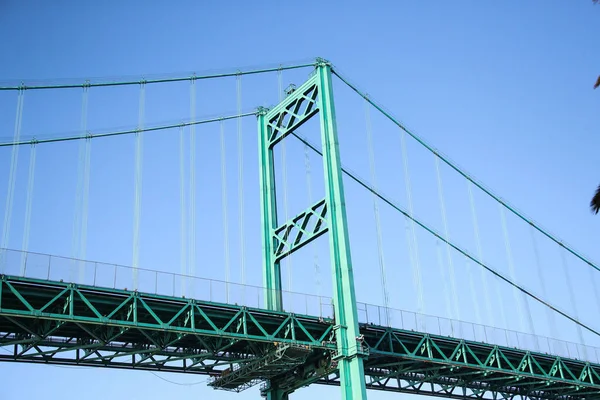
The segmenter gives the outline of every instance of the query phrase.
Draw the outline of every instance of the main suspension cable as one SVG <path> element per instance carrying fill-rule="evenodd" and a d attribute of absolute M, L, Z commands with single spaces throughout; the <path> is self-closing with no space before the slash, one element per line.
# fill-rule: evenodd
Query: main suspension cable
<path fill-rule="evenodd" d="M 532 225 L 534 228 L 554 242 L 560 245 L 576 257 L 598 271 L 600 271 L 600 267 L 595 264 L 578 253 L 566 244 L 558 239 L 526 217 L 490 191 L 453 163 L 447 158 L 442 155 L 418 136 L 409 130 L 381 106 L 375 102 L 371 97 L 366 100 L 389 120 L 409 135 L 425 148 L 429 151 L 439 156 L 441 160 L 463 177 L 472 183 L 490 197 L 507 208 L 510 212 L 514 214 L 520 219 Z M 332 68 L 332 73 L 340 79 L 347 86 L 363 98 L 368 96 L 352 84 L 340 73 L 338 68 Z"/>
<path fill-rule="evenodd" d="M 302 62 L 283 65 L 279 64 L 277 67 L 255 68 L 250 68 L 243 70 L 237 69 L 234 71 L 218 73 L 208 73 L 201 75 L 190 75 L 170 77 L 160 77 L 153 79 L 145 79 L 143 82 L 147 84 L 178 82 L 192 80 L 200 80 L 220 78 L 231 77 L 239 75 L 249 75 L 267 73 L 283 70 L 289 70 L 306 68 L 315 66 L 315 62 L 306 63 Z M 130 79 L 128 80 L 97 82 L 90 82 L 70 84 L 41 84 L 23 85 L 25 84 L 16 85 L 0 86 L 0 91 L 36 90 L 51 89 L 61 89 L 82 88 L 86 86 L 91 87 L 125 86 L 130 85 L 136 85 L 141 83 L 139 79 Z"/>
<path fill-rule="evenodd" d="M 133 135 L 140 133 L 175 129 L 181 127 L 191 126 L 212 123 L 234 119 L 241 117 L 255 116 L 258 113 L 254 110 L 238 115 L 238 114 L 222 116 L 212 117 L 192 122 L 188 120 L 184 120 L 174 123 L 153 126 L 140 129 L 138 127 L 127 129 L 112 131 L 94 133 L 88 131 L 85 135 L 77 134 L 69 136 L 44 138 L 33 136 L 26 140 L 20 140 L 17 142 L 11 141 L 0 142 L 0 147 L 31 145 L 32 143 L 41 144 L 78 140 L 102 138 L 125 135 Z"/>
<path fill-rule="evenodd" d="M 409 213 L 396 203 L 370 186 L 366 181 L 342 166 L 341 171 L 362 187 L 374 193 L 385 203 L 409 219 L 427 232 L 443 242 L 449 244 L 452 248 L 460 253 L 501 280 L 516 288 L 523 293 L 545 306 L 550 308 L 554 311 L 571 321 L 581 326 L 585 329 L 594 334 L 600 337 L 600 332 L 573 317 L 544 300 L 527 289 L 519 285 L 508 277 L 479 260 L 473 255 L 466 250 L 453 243 L 447 243 L 439 232 L 428 226 L 416 218 L 412 217 Z M 291 135 L 305 144 L 313 151 L 322 156 L 322 152 L 305 138 L 299 136 L 294 131 Z"/>

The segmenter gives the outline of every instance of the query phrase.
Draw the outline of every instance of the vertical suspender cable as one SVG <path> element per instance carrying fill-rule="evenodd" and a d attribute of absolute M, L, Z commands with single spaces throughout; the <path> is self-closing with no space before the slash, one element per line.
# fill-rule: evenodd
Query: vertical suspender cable
<path fill-rule="evenodd" d="M 80 259 L 84 262 L 87 258 L 87 242 L 89 207 L 89 195 L 91 158 L 91 138 L 85 138 L 84 174 L 82 200 L 81 236 L 80 251 Z M 83 273 L 83 265 L 81 271 Z M 83 279 L 83 275 L 80 277 Z"/>
<path fill-rule="evenodd" d="M 69 280 L 71 281 L 75 281 L 75 275 L 80 265 L 79 254 L 80 250 L 81 234 L 81 213 L 82 195 L 81 197 L 83 182 L 83 167 L 85 151 L 83 141 L 79 141 L 79 147 L 77 169 L 77 181 L 75 195 L 74 217 L 73 222 L 71 250 L 72 258 L 72 262 Z M 85 103 L 85 89 L 84 92 L 84 99 L 83 103 Z"/>
<path fill-rule="evenodd" d="M 599 307 L 598 311 L 600 311 L 600 295 L 598 287 L 595 283 L 595 279 L 596 273 L 592 268 L 588 268 L 588 270 L 590 278 L 590 282 L 592 285 L 594 293 L 595 301 L 596 306 Z"/>
<path fill-rule="evenodd" d="M 286 151 L 286 147 L 285 140 L 280 141 L 281 151 L 282 176 L 284 216 L 286 222 L 289 221 L 288 192 L 287 185 L 287 170 Z M 292 259 L 290 254 L 285 258 L 287 266 L 288 290 L 290 293 L 292 290 Z M 286 238 L 287 240 L 291 240 L 291 238 Z"/>
<path fill-rule="evenodd" d="M 561 254 L 562 266 L 563 272 L 565 276 L 569 296 L 569 300 L 571 304 L 573 315 L 576 320 L 579 320 L 578 309 L 576 302 L 571 279 L 568 266 L 568 262 L 565 254 L 565 250 L 562 245 L 559 250 Z M 585 342 L 582 329 L 580 324 L 577 324 L 576 327 L 579 340 L 580 344 L 585 345 Z M 579 356 L 583 356 L 587 359 L 587 353 Z M 585 346 L 584 347 L 584 352 L 587 352 Z"/>
<path fill-rule="evenodd" d="M 483 262 L 483 254 L 479 232 L 479 226 L 478 221 L 472 189 L 472 185 L 471 181 L 467 180 L 467 185 L 471 210 L 477 254 L 477 258 L 479 262 Z M 484 295 L 486 313 L 488 316 L 490 325 L 494 326 L 494 315 L 491 304 L 490 295 L 488 288 L 488 283 L 485 269 L 481 268 L 481 277 Z M 503 306 L 500 306 L 503 320 L 505 319 Z"/>
<path fill-rule="evenodd" d="M 138 131 L 135 135 L 135 163 L 134 186 L 134 210 L 133 233 L 133 286 L 134 290 L 138 290 L 138 272 L 139 264 L 140 242 L 140 228 L 141 210 L 142 188 L 142 179 L 143 151 L 142 132 L 140 132 L 144 127 L 145 105 L 145 82 L 140 82 L 138 123 Z"/>
<path fill-rule="evenodd" d="M 288 196 L 287 179 L 286 143 L 285 140 L 280 141 L 281 151 L 282 176 L 284 216 L 286 223 L 289 221 Z M 286 264 L 287 268 L 288 290 L 290 293 L 292 290 L 292 259 L 290 254 L 285 259 Z M 278 84 L 280 96 L 280 103 L 283 98 L 283 92 L 282 71 L 278 69 Z"/>
<path fill-rule="evenodd" d="M 527 317 L 527 321 L 531 335 L 533 336 L 533 340 L 535 345 L 535 350 L 539 351 L 540 349 L 539 339 L 536 333 L 532 315 L 529 302 L 530 299 L 525 293 L 521 292 L 521 296 L 524 306 L 525 310 L 525 314 Z"/>
<path fill-rule="evenodd" d="M 195 129 L 196 127 L 193 123 L 189 128 L 189 181 L 189 218 L 187 227 L 189 232 L 188 241 L 188 261 L 186 274 L 192 276 L 196 276 L 196 187 L 196 134 Z M 190 122 L 195 122 L 196 118 L 196 80 L 195 75 L 190 81 Z M 182 176 L 182 188 L 184 178 Z M 183 172 L 183 165 L 181 169 Z"/>
<path fill-rule="evenodd" d="M 89 194 L 90 164 L 91 148 L 91 139 L 87 138 L 80 142 L 79 175 L 77 199 L 81 202 L 76 210 L 76 215 L 80 218 L 76 218 L 80 225 L 77 230 L 77 237 L 78 245 L 75 250 L 77 253 L 75 257 L 80 260 L 78 268 L 79 274 L 79 282 L 84 283 L 87 235 L 88 216 Z M 89 94 L 89 86 L 85 85 L 83 89 L 81 116 L 81 129 L 82 135 L 87 135 L 87 122 Z"/>
<path fill-rule="evenodd" d="M 530 333 L 535 334 L 535 329 L 533 325 L 531 315 L 525 294 L 521 292 L 513 285 L 513 290 L 515 301 L 516 303 L 522 331 L 526 332 L 525 312 L 523 310 L 523 306 L 525 307 L 528 314 Z M 501 219 L 506 251 L 510 277 L 513 282 L 516 282 L 516 278 L 512 254 L 511 248 L 503 204 L 499 204 L 500 208 Z M 520 292 L 523 296 L 518 296 Z M 524 304 L 520 304 L 522 300 Z"/>
<path fill-rule="evenodd" d="M 229 302 L 229 292 L 230 270 L 229 236 L 228 225 L 227 196 L 227 185 L 226 162 L 225 134 L 223 121 L 220 121 L 220 133 L 221 155 L 221 179 L 222 201 L 222 215 L 224 238 L 224 250 L 226 291 L 226 301 Z"/>
<path fill-rule="evenodd" d="M 304 147 L 305 174 L 306 176 L 307 194 L 308 202 L 311 206 L 313 203 L 312 185 L 311 172 L 311 166 L 310 162 L 309 147 L 305 142 Z M 313 245 L 314 252 L 313 256 L 313 260 L 315 275 L 315 284 L 317 288 L 317 294 L 319 297 L 322 295 L 321 280 L 318 253 L 317 248 Z"/>
<path fill-rule="evenodd" d="M 20 141 L 24 96 L 24 89 L 19 89 L 18 94 L 13 143 L 16 143 L 12 146 L 11 153 L 11 160 L 5 209 L 5 213 L 3 227 L 2 240 L 0 248 L 5 249 L 9 247 L 9 241 L 10 227 L 12 216 L 12 211 L 17 169 L 18 161 L 19 146 L 15 145 Z M 0 259 L 0 272 L 4 269 L 5 260 Z"/>
<path fill-rule="evenodd" d="M 240 239 L 240 263 L 241 281 L 243 285 L 246 283 L 245 268 L 245 239 L 244 216 L 244 199 L 243 150 L 242 125 L 242 119 L 238 115 L 237 122 L 237 140 L 238 162 L 238 196 Z M 241 75 L 237 75 L 236 78 L 237 100 L 237 112 L 240 116 L 242 112 L 242 88 Z"/>
<path fill-rule="evenodd" d="M 186 260 L 188 256 L 186 252 L 186 219 L 185 196 L 185 147 L 184 128 L 179 126 L 179 176 L 180 198 L 180 272 L 182 276 L 181 281 L 181 286 L 182 296 L 186 295 L 185 275 L 187 274 Z"/>
<path fill-rule="evenodd" d="M 461 320 L 459 304 L 456 288 L 456 281 L 453 262 L 450 247 L 448 243 L 449 241 L 449 233 L 446 215 L 445 203 L 444 199 L 442 182 L 439 164 L 439 158 L 437 154 L 434 154 L 437 178 L 439 200 L 444 230 L 444 238 L 447 244 L 446 247 L 446 253 L 448 265 L 448 271 L 450 280 L 451 292 L 454 305 L 454 312 L 451 318 Z"/>
<path fill-rule="evenodd" d="M 34 141 L 31 146 L 30 153 L 29 167 L 27 191 L 25 218 L 22 247 L 23 257 L 21 264 L 21 276 L 25 276 L 26 253 L 28 249 L 30 235 L 31 215 L 35 174 L 36 156 L 36 145 Z"/>
<path fill-rule="evenodd" d="M 418 245 L 416 234 L 415 225 L 413 217 L 413 208 L 411 188 L 408 159 L 408 155 L 405 137 L 406 133 L 402 129 L 400 132 L 401 145 L 405 179 L 410 221 L 407 221 L 410 227 L 410 237 L 408 238 L 409 250 L 413 272 L 413 284 L 415 285 L 417 292 L 417 308 L 419 313 L 424 313 L 424 300 L 419 258 Z"/>
<path fill-rule="evenodd" d="M 483 323 L 482 318 L 478 295 L 476 291 L 475 281 L 473 275 L 471 260 L 464 258 L 468 277 L 469 281 L 470 290 L 472 298 L 471 300 L 473 304 L 475 312 L 476 321 L 479 325 Z M 466 183 L 469 183 L 468 179 Z M 467 187 L 470 188 L 470 186 Z"/>
<path fill-rule="evenodd" d="M 86 141 L 82 140 L 79 144 L 77 172 L 78 172 L 75 196 L 74 219 L 72 237 L 72 255 L 74 263 L 73 267 L 79 271 L 79 282 L 80 284 L 84 274 L 83 270 L 82 244 L 83 198 L 87 150 Z M 82 136 L 86 135 L 87 125 L 87 110 L 89 87 L 84 85 L 82 95 L 82 102 L 80 120 L 80 130 Z"/>
<path fill-rule="evenodd" d="M 548 298 L 544 276 L 541 265 L 539 251 L 536 239 L 535 238 L 535 231 L 532 224 L 530 227 L 531 238 L 533 246 L 536 263 L 535 263 L 537 275 L 541 286 L 542 293 L 543 299 Z M 547 307 L 544 307 L 545 309 L 550 331 L 550 336 L 553 338 L 558 338 L 558 333 L 556 329 L 555 315 L 551 309 Z"/>
<path fill-rule="evenodd" d="M 475 313 L 476 322 L 481 325 L 483 323 L 479 304 L 478 297 L 475 286 L 475 282 L 473 276 L 471 263 L 469 259 L 465 257 L 464 259 L 465 261 L 467 273 L 469 281 L 470 290 Z"/>
<path fill-rule="evenodd" d="M 453 314 L 452 308 L 451 306 L 452 302 L 448 288 L 446 274 L 443 261 L 442 249 L 441 248 L 440 240 L 436 238 L 436 247 L 437 261 L 440 272 L 441 281 L 443 285 L 444 300 L 446 311 L 448 318 L 452 318 Z M 451 329 L 453 329 L 453 325 L 451 325 Z"/>
<path fill-rule="evenodd" d="M 283 99 L 283 86 L 282 75 L 282 71 L 280 68 L 277 73 L 278 79 L 278 97 L 280 103 Z"/>
<path fill-rule="evenodd" d="M 390 319 L 389 306 L 389 293 L 387 285 L 387 281 L 384 255 L 383 250 L 381 227 L 378 204 L 378 197 L 373 193 L 373 209 L 376 227 L 378 254 L 378 259 L 380 270 L 381 287 L 382 291 L 386 318 L 385 323 L 388 327 L 391 323 Z M 370 106 L 366 98 L 365 101 L 365 117 L 368 151 L 371 180 L 371 184 L 374 190 L 377 190 L 377 186 L 375 168 L 375 161 L 373 145 L 371 120 L 370 111 Z"/>

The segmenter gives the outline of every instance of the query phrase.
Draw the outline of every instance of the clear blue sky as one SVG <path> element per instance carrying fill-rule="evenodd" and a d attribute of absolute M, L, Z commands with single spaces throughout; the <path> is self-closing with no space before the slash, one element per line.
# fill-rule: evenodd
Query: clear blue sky
<path fill-rule="evenodd" d="M 238 68 L 325 57 L 417 133 L 501 196 L 595 261 L 600 259 L 600 218 L 591 215 L 587 206 L 600 179 L 599 158 L 600 91 L 591 88 L 600 72 L 600 6 L 593 6 L 591 0 L 504 2 L 445 1 L 303 2 L 182 2 L 160 6 L 141 1 L 92 3 L 0 0 L 0 81 L 135 76 Z M 216 392 L 202 385 L 176 386 L 145 372 L 66 368 L 6 363 L 0 365 L 4 378 L 2 399 L 46 397 L 63 399 L 120 397 L 158 399 L 167 396 L 197 396 L 216 399 L 257 398 L 257 389 L 238 395 Z M 160 185 L 145 181 L 146 211 L 143 215 L 142 266 L 178 258 L 178 210 L 166 208 L 160 197 L 178 204 L 178 172 L 176 163 L 177 141 L 157 138 L 145 140 L 146 177 L 155 174 Z M 56 227 L 51 214 L 73 200 L 77 145 L 66 145 L 58 150 L 37 149 L 40 171 L 32 220 L 32 250 L 69 255 L 71 234 L 71 219 Z M 116 182 L 125 199 L 110 196 L 111 186 L 92 186 L 88 255 L 97 260 L 131 264 L 131 195 L 127 181 Z M 68 97 L 26 96 L 23 133 L 57 133 L 79 129 L 80 95 Z M 357 133 L 341 139 L 346 162 L 362 176 L 369 177 L 362 103 L 340 89 L 340 136 L 352 129 L 356 118 Z M 373 120 L 378 165 L 378 181 L 386 193 L 403 197 L 400 149 L 383 137 L 394 130 L 375 116 Z M 257 206 L 255 133 L 254 118 L 244 122 L 245 148 L 248 232 L 247 255 L 251 261 L 259 260 Z M 119 147 L 94 142 L 92 153 L 92 181 L 107 182 L 124 164 L 130 168 L 122 173 L 131 178 L 132 140 Z M 106 129 L 137 124 L 137 88 L 121 91 L 124 108 L 105 117 L 96 99 L 109 98 L 91 93 L 90 127 Z M 181 85 L 179 101 L 174 93 L 147 91 L 147 121 L 158 123 L 188 115 L 187 86 Z M 394 307 L 414 310 L 414 299 L 406 300 L 399 285 L 411 286 L 410 266 L 392 272 L 397 249 L 389 242 L 396 235 L 404 241 L 404 226 L 395 231 L 382 210 Z M 431 196 L 437 196 L 431 160 L 414 155 L 411 167 L 417 213 L 427 219 Z M 206 204 L 220 204 L 218 126 L 199 146 L 198 164 L 208 166 L 198 177 L 216 185 Z M 222 85 L 200 87 L 198 116 L 235 111 L 235 80 Z M 358 284 L 359 300 L 382 304 L 380 295 L 368 297 L 369 285 L 379 283 L 378 274 L 360 266 L 377 260 L 374 228 L 369 230 L 365 247 L 372 253 L 356 255 L 355 263 L 362 282 Z M 276 77 L 272 76 L 268 94 L 250 80 L 243 80 L 244 109 L 277 102 Z M 228 141 L 230 223 L 237 223 L 235 137 Z M 15 94 L 0 97 L 0 138 L 13 136 Z M 373 228 L 371 197 L 356 194 L 354 225 L 368 218 Z M 0 210 L 4 210 L 9 152 L 0 152 Z M 465 194 L 464 183 L 448 175 L 444 190 L 449 203 Z M 216 245 L 221 235 L 221 215 L 215 211 L 216 235 L 199 229 L 204 246 Z M 338 389 L 315 387 L 301 390 L 292 397 L 336 396 Z M 294 262 L 296 290 L 314 291 L 313 280 L 305 279 Z M 234 268 L 237 281 L 238 230 L 230 229 Z M 167 379 L 183 383 L 197 383 L 204 378 L 162 374 Z M 224 279 L 220 268 L 199 268 L 198 275 Z M 440 296 L 426 310 L 440 316 L 446 311 Z M 251 283 L 260 284 L 259 266 L 248 263 Z M 302 147 L 290 145 L 290 157 L 303 164 Z M 108 233 L 108 225 L 122 218 L 126 220 L 121 232 Z M 285 83 L 301 83 L 306 74 L 284 74 Z M 457 216 L 469 215 L 449 210 L 449 225 L 461 225 Z M 26 177 L 27 152 L 23 150 L 19 177 Z M 14 247 L 20 247 L 20 222 L 15 222 Z M 369 398 L 384 399 L 394 395 L 370 393 Z M 320 259 L 326 272 L 326 252 L 321 248 Z M 220 253 L 206 262 L 222 263 Z M 494 228 L 483 218 L 481 230 Z M 237 129 L 234 123 L 225 126 L 231 134 Z M 305 197 L 290 203 L 302 207 Z M 61 232 L 50 235 L 50 226 Z M 583 284 L 586 277 L 573 278 Z M 126 243 L 118 246 L 122 234 Z M 174 230 L 160 231 L 166 225 Z"/>

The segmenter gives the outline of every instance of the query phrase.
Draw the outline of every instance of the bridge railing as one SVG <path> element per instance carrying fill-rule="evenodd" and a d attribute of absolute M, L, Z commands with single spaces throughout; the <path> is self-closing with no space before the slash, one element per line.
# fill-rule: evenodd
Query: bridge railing
<path fill-rule="evenodd" d="M 600 363 L 600 348 L 516 331 L 385 307 L 359 302 L 357 306 L 359 322 L 363 324 L 370 324 L 407 330 L 532 351 L 591 362 Z M 0 249 L 0 274 L 44 280 L 61 281 L 92 286 L 122 290 L 134 290 L 134 268 L 120 265 L 86 261 L 52 255 L 5 249 Z M 265 289 L 261 287 L 188 276 L 173 273 L 139 268 L 137 272 L 137 288 L 139 292 L 168 296 L 193 298 L 198 300 L 260 308 L 264 308 Z M 330 297 L 283 291 L 282 295 L 285 312 L 328 318 L 333 318 L 333 303 Z"/>
<path fill-rule="evenodd" d="M 134 268 L 121 265 L 80 260 L 66 257 L 7 249 L 0 249 L 0 274 L 44 280 L 61 281 L 85 285 L 121 290 L 133 290 L 137 288 L 138 292 L 166 296 L 193 298 L 197 300 L 259 308 L 265 308 L 265 288 L 257 286 L 247 285 L 153 270 L 138 268 L 134 279 Z M 282 294 L 285 311 L 294 313 L 327 318 L 333 318 L 333 307 L 331 298 L 301 293 L 283 291 Z"/>
<path fill-rule="evenodd" d="M 499 328 L 468 322 L 439 317 L 363 303 L 357 303 L 359 322 L 369 324 L 384 326 L 430 334 L 455 338 L 513 348 L 597 363 L 600 363 L 600 348 L 592 346 L 540 336 L 507 329 Z"/>

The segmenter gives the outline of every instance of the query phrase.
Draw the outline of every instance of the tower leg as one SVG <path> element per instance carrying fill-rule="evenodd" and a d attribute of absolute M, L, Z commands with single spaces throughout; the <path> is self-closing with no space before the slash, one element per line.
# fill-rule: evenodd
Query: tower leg
<path fill-rule="evenodd" d="M 268 400 L 289 400 L 289 395 L 282 390 L 280 389 L 276 386 L 271 386 L 267 391 L 262 393 L 266 398 Z"/>
<path fill-rule="evenodd" d="M 330 247 L 333 277 L 333 294 L 336 322 L 335 326 L 337 347 L 337 356 L 340 374 L 340 383 L 343 400 L 362 400 L 367 398 L 366 391 L 363 360 L 364 354 L 361 346 L 357 340 L 359 332 L 354 283 L 348 233 L 341 165 L 337 133 L 331 76 L 331 66 L 324 60 L 319 61 L 317 68 L 320 92 L 320 116 L 327 204 L 330 208 L 329 228 Z"/>
<path fill-rule="evenodd" d="M 280 390 L 275 389 L 275 390 L 270 391 L 267 395 L 267 400 L 289 400 L 289 396 Z"/>
<path fill-rule="evenodd" d="M 267 122 L 265 118 L 268 110 L 261 108 L 258 113 L 259 138 L 260 179 L 262 211 L 261 211 L 263 231 L 262 235 L 263 247 L 263 281 L 265 289 L 265 307 L 270 310 L 280 311 L 282 307 L 281 278 L 279 262 L 274 259 L 274 253 L 272 233 L 273 229 L 277 226 L 277 214 L 275 196 L 275 179 L 274 172 L 273 151 L 268 143 L 268 137 Z"/>

